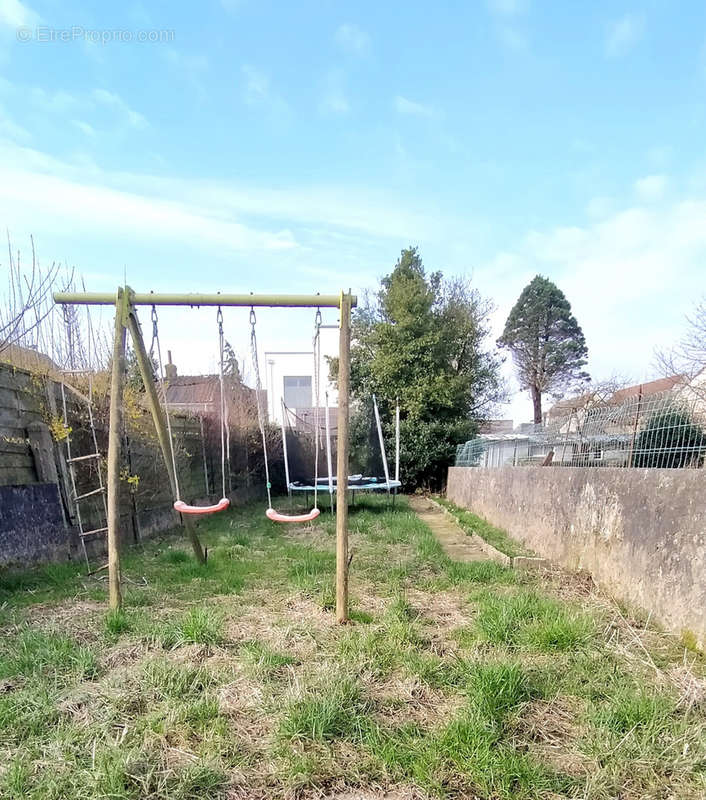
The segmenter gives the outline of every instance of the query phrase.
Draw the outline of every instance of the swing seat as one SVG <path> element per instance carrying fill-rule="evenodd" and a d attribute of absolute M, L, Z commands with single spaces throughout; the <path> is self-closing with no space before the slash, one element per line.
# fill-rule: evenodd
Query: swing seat
<path fill-rule="evenodd" d="M 278 512 L 272 508 L 268 508 L 266 511 L 267 518 L 274 522 L 287 523 L 303 523 L 312 521 L 320 515 L 320 510 L 317 508 L 313 508 L 308 514 L 294 515 L 286 515 Z"/>
<path fill-rule="evenodd" d="M 173 506 L 176 511 L 182 514 L 201 515 L 206 515 L 222 511 L 228 508 L 230 503 L 229 499 L 224 497 L 219 500 L 217 504 L 208 506 L 191 506 L 180 500 L 174 502 Z"/>

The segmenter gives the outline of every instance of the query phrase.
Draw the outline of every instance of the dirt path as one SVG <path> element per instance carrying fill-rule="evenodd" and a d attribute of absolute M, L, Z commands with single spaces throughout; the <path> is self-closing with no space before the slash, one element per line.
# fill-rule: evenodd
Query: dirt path
<path fill-rule="evenodd" d="M 415 496 L 409 496 L 408 501 L 410 506 L 421 520 L 428 525 L 446 553 L 453 560 L 463 562 L 490 560 L 490 558 L 449 516 L 445 514 L 436 506 L 423 497 Z"/>

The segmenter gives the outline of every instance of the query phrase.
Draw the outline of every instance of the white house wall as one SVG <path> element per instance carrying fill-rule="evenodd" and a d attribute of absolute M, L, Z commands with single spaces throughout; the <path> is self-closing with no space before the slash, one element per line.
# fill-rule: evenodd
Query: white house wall
<path fill-rule="evenodd" d="M 271 421 L 281 425 L 282 418 L 281 401 L 284 395 L 284 376 L 307 376 L 311 378 L 312 394 L 312 405 L 316 405 L 316 392 L 314 376 L 314 358 L 311 340 L 302 340 L 298 337 L 292 340 L 292 349 L 287 351 L 283 349 L 277 351 L 265 350 L 260 366 L 263 382 L 268 392 L 268 416 Z M 329 396 L 328 401 L 330 409 L 338 406 L 338 397 L 336 389 L 328 379 L 328 363 L 325 356 L 334 357 L 338 355 L 338 329 L 321 329 L 320 394 L 320 406 L 325 407 L 325 391 Z"/>

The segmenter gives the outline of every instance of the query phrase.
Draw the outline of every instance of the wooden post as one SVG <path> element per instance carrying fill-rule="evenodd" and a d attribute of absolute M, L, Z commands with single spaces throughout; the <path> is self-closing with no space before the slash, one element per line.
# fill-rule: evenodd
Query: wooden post
<path fill-rule="evenodd" d="M 119 507 L 120 487 L 120 463 L 121 433 L 123 410 L 123 392 L 125 369 L 125 351 L 126 337 L 125 318 L 127 293 L 120 287 L 117 292 L 115 304 L 115 325 L 110 396 L 109 437 L 107 465 L 107 501 L 108 507 L 107 526 L 109 597 L 110 609 L 119 609 L 122 605 L 120 562 L 120 511 Z"/>
<path fill-rule="evenodd" d="M 349 416 L 350 382 L 351 294 L 341 294 L 338 378 L 338 395 L 337 487 L 336 520 L 336 614 L 338 623 L 348 622 L 348 514 L 347 487 L 349 464 Z"/>
<path fill-rule="evenodd" d="M 26 427 L 26 431 L 34 461 L 38 480 L 43 483 L 59 483 L 59 479 L 53 452 L 53 440 L 48 426 L 42 422 L 31 422 Z"/>
<path fill-rule="evenodd" d="M 203 415 L 199 415 L 200 431 L 202 450 L 202 456 L 204 473 L 205 487 L 205 493 L 207 497 L 211 494 L 209 485 L 209 481 L 207 461 L 207 455 Z"/>
<path fill-rule="evenodd" d="M 152 364 L 147 353 L 139 324 L 134 307 L 130 306 L 126 316 L 126 321 L 129 328 L 138 364 L 143 380 L 150 409 L 157 433 L 168 475 L 173 495 L 176 496 L 176 479 L 171 457 L 171 448 L 168 431 L 159 400 L 154 379 Z M 202 564 L 206 564 L 206 556 L 201 544 L 193 521 L 182 518 L 183 523 L 191 542 L 195 557 Z"/>

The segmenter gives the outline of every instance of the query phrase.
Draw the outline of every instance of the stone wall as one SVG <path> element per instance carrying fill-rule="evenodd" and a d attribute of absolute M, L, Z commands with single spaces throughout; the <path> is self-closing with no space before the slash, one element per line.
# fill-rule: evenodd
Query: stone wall
<path fill-rule="evenodd" d="M 448 499 L 501 527 L 540 554 L 572 570 L 587 570 L 601 587 L 618 598 L 651 612 L 665 627 L 678 634 L 693 634 L 702 648 L 706 645 L 706 470 L 510 467 L 495 469 L 453 467 L 449 469 L 447 492 Z"/>
<path fill-rule="evenodd" d="M 70 559 L 73 542 L 64 521 L 57 483 L 36 483 L 16 486 L 0 486 L 0 551 L 8 561 L 23 564 Z"/>
<path fill-rule="evenodd" d="M 70 475 L 63 410 L 66 406 L 73 458 L 95 452 L 89 424 L 87 391 L 70 390 L 53 379 L 0 363 L 0 567 L 20 567 L 81 556 L 77 511 L 81 514 L 84 531 L 106 527 L 105 505 L 100 494 L 83 499 L 78 508 Z M 120 537 L 125 546 L 179 524 L 165 466 L 150 414 L 135 401 L 127 407 L 125 436 L 122 441 L 120 499 Z M 171 417 L 182 500 L 198 503 L 211 502 L 221 496 L 220 430 L 216 420 L 174 413 Z M 80 495 L 98 488 L 98 469 L 106 482 L 104 457 L 107 451 L 107 380 L 97 375 L 92 405 L 98 449 L 103 457 L 75 463 L 76 493 Z M 243 473 L 243 448 L 233 448 L 231 465 L 241 468 L 226 478 L 234 502 L 262 490 L 263 484 L 253 480 L 246 456 L 258 455 L 246 452 Z M 90 560 L 104 560 L 106 537 L 103 532 L 85 539 Z"/>

